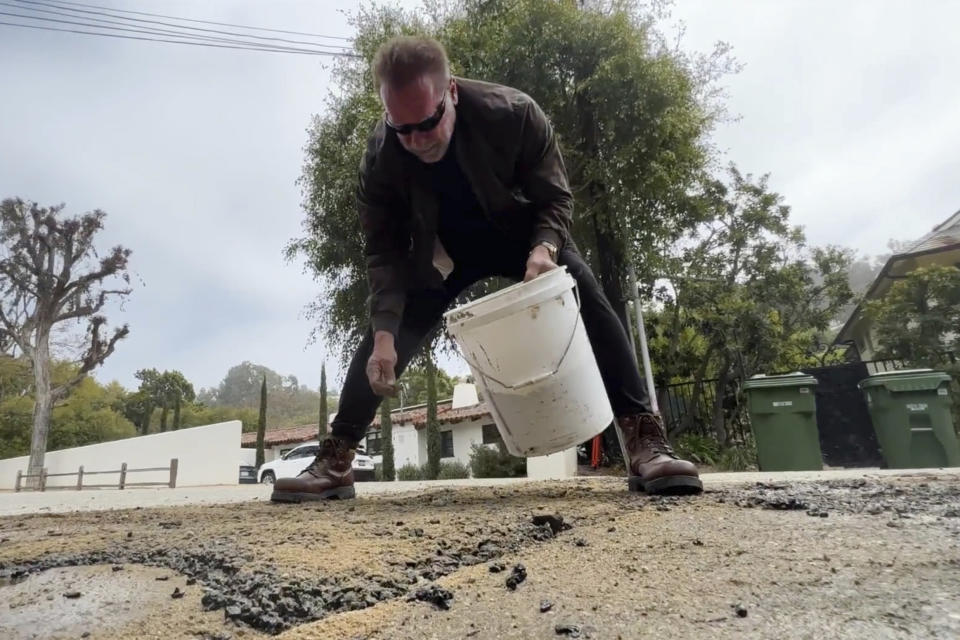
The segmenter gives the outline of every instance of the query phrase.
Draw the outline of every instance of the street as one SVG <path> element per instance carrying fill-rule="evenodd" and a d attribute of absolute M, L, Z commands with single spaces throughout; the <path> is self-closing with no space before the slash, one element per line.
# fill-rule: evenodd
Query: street
<path fill-rule="evenodd" d="M 282 638 L 630 638 L 664 634 L 679 638 L 840 638 L 952 638 L 960 635 L 960 595 L 955 588 L 960 561 L 960 474 L 939 472 L 813 480 L 708 482 L 700 497 L 664 498 L 629 494 L 619 478 L 593 478 L 559 482 L 425 488 L 403 493 L 372 493 L 353 501 L 303 505 L 275 505 L 263 500 L 226 504 L 23 515 L 0 519 L 0 580 L 9 609 L 0 618 L 5 638 L 55 637 L 252 638 L 276 634 Z"/>

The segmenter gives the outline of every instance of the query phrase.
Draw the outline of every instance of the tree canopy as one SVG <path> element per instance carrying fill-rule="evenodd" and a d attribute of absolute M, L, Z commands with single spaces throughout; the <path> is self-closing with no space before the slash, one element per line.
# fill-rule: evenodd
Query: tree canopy
<path fill-rule="evenodd" d="M 960 357 L 960 269 L 952 266 L 931 266 L 912 271 L 903 278 L 895 281 L 883 298 L 866 302 L 865 312 L 872 321 L 880 357 L 902 359 L 915 365 L 934 366 L 944 363 L 946 354 L 952 353 Z"/>
<path fill-rule="evenodd" d="M 454 74 L 515 86 L 531 95 L 550 116 L 566 161 L 576 202 L 575 239 L 593 266 L 610 301 L 624 318 L 626 260 L 637 260 L 642 281 L 654 272 L 659 248 L 702 219 L 691 193 L 712 157 L 706 133 L 723 112 L 715 81 L 734 67 L 724 46 L 706 56 L 688 56 L 676 48 L 657 30 L 657 15 L 630 1 L 572 3 L 553 0 L 460 0 L 448 3 L 430 2 L 422 14 L 386 7 L 362 8 L 355 16 L 357 59 L 340 60 L 334 70 L 334 90 L 310 129 L 301 183 L 304 193 L 304 235 L 287 245 L 288 258 L 302 256 L 324 289 L 309 309 L 318 323 L 316 333 L 348 359 L 367 326 L 367 289 L 362 237 L 355 205 L 357 169 L 369 133 L 382 112 L 367 65 L 377 47 L 392 35 L 416 33 L 435 36 L 447 46 Z"/>

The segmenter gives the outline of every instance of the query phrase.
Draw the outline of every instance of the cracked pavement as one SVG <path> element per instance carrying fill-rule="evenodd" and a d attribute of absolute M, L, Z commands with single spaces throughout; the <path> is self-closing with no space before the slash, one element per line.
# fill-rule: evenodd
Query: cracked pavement
<path fill-rule="evenodd" d="M 749 638 L 951 638 L 960 637 L 960 473 L 811 481 L 784 480 L 710 486 L 702 496 L 669 498 L 629 494 L 622 478 L 602 477 L 487 487 L 430 488 L 339 502 L 284 505 L 256 502 L 0 517 L 0 591 L 6 591 L 0 614 L 2 637 L 177 638 L 633 638 L 657 633 L 674 637 Z M 43 626 L 44 617 L 69 623 Z M 127 586 L 119 597 L 115 587 L 121 579 Z"/>

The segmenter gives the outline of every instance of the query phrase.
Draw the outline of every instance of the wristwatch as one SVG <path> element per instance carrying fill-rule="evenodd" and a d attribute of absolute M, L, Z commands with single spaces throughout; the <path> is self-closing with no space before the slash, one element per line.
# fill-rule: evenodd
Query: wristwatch
<path fill-rule="evenodd" d="M 541 240 L 536 246 L 541 246 L 545 247 L 548 251 L 550 259 L 554 262 L 557 262 L 558 247 L 551 242 L 545 240 Z"/>

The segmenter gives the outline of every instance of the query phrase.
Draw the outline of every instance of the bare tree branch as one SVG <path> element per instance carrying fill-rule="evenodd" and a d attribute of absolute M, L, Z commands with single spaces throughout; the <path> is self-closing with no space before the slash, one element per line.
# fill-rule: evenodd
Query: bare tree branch
<path fill-rule="evenodd" d="M 126 270 L 130 251 L 120 246 L 114 247 L 106 257 L 100 259 L 92 242 L 103 226 L 104 213 L 100 210 L 69 218 L 60 215 L 64 205 L 44 208 L 17 198 L 0 201 L 0 247 L 6 250 L 0 255 L 0 348 L 6 349 L 8 343 L 14 343 L 30 360 L 35 380 L 34 414 L 29 473 L 36 473 L 42 466 L 52 407 L 67 396 L 90 372 L 112 354 L 118 342 L 130 332 L 127 326 L 115 330 L 108 340 L 100 335 L 106 319 L 97 314 L 111 297 L 124 297 L 132 292 L 130 288 L 110 288 L 102 286 L 109 279 L 117 276 L 130 283 Z M 59 323 L 88 317 L 88 328 L 78 369 L 70 380 L 57 387 L 51 387 L 51 335 Z"/>

